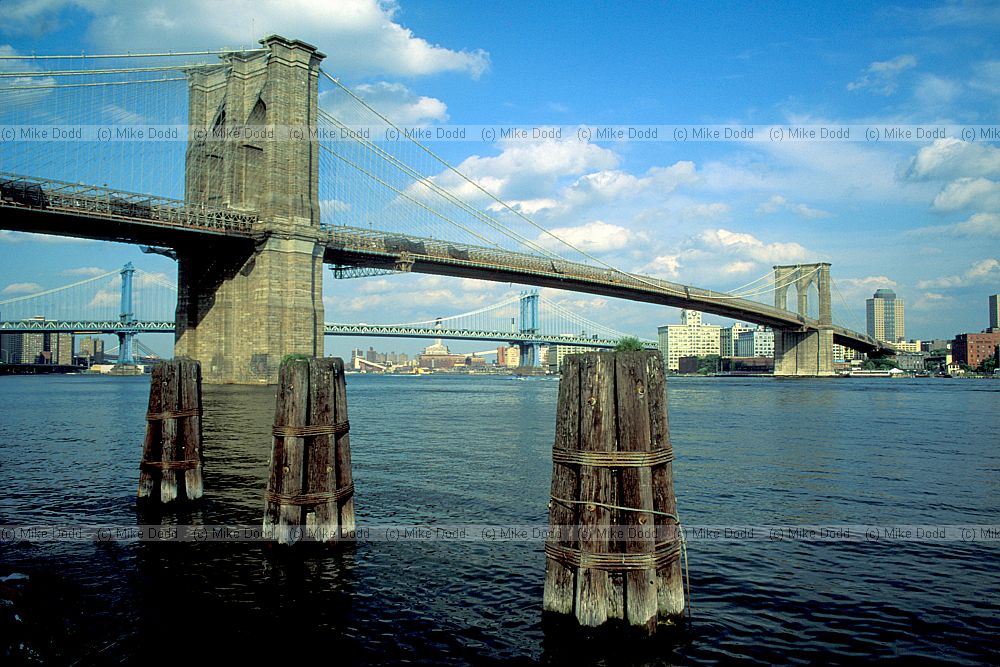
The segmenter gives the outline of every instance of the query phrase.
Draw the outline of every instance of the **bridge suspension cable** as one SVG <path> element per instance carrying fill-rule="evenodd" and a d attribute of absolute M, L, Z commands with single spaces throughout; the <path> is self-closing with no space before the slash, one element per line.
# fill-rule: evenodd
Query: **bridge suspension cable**
<path fill-rule="evenodd" d="M 483 307 L 469 312 L 443 317 L 420 321 L 399 324 L 385 325 L 386 326 L 409 326 L 427 324 L 434 324 L 451 320 L 468 317 L 472 317 L 487 312 L 494 311 L 507 306 L 520 300 L 520 296 L 514 295 L 498 303 Z"/>
<path fill-rule="evenodd" d="M 208 55 L 217 55 L 222 56 L 234 53 L 245 53 L 266 52 L 268 49 L 258 48 L 252 49 L 241 49 L 235 51 L 231 49 L 221 50 L 193 51 L 145 53 L 103 54 L 47 54 L 43 55 L 27 54 L 18 54 L 0 55 L 0 60 L 55 60 L 78 59 L 116 59 L 162 57 L 184 57 Z"/>
<path fill-rule="evenodd" d="M 47 320 L 78 321 L 118 321 L 122 314 L 122 269 L 116 269 L 66 285 L 0 301 L 0 313 L 4 321 L 19 321 L 41 317 Z M 132 314 L 135 320 L 150 322 L 168 322 L 175 318 L 177 295 L 176 285 L 159 275 L 136 268 L 132 288 Z"/>
<path fill-rule="evenodd" d="M 552 258 L 560 258 L 557 254 L 551 252 L 529 239 L 506 227 L 502 224 L 435 183 L 432 179 L 418 172 L 370 140 L 357 135 L 356 140 L 387 161 L 415 181 L 471 215 L 479 221 L 498 231 L 511 237 L 535 251 Z M 470 230 L 456 221 L 435 211 L 430 211 L 444 220 L 472 234 L 489 245 L 500 245 Z M 334 124 L 343 132 L 351 132 L 350 128 L 327 112 L 320 110 L 319 116 Z M 420 207 L 425 205 L 369 173 L 364 172 Z M 327 146 L 326 148 L 339 158 L 342 157 Z M 348 161 L 354 167 L 360 169 L 356 164 Z"/>
<path fill-rule="evenodd" d="M 784 283 L 778 285 L 778 281 L 772 281 L 766 285 L 761 286 L 753 290 L 732 295 L 737 298 L 746 298 L 750 296 L 770 294 L 793 285 L 798 280 L 810 277 L 819 270 L 818 266 L 805 274 L 801 275 L 789 275 Z"/>
<path fill-rule="evenodd" d="M 30 76 L 35 77 L 87 76 L 97 76 L 113 74 L 126 74 L 168 71 L 189 71 L 200 68 L 211 68 L 226 67 L 225 63 L 185 65 L 168 65 L 152 67 L 122 68 L 82 70 L 36 70 L 30 72 Z M 26 71 L 0 71 L 0 78 L 25 78 Z"/>
<path fill-rule="evenodd" d="M 837 282 L 831 278 L 831 283 L 835 292 L 836 292 L 841 301 L 844 305 L 846 312 L 852 321 L 851 323 L 854 328 L 855 326 L 855 331 L 861 332 L 866 331 L 866 327 L 863 326 L 855 311 L 850 306 L 839 289 Z"/>
<path fill-rule="evenodd" d="M 374 173 L 379 163 L 391 165 L 413 182 L 423 187 L 477 222 L 485 225 L 521 246 L 547 258 L 562 260 L 567 259 L 493 216 L 489 215 L 443 186 L 437 180 L 440 176 L 428 176 L 381 147 L 367 135 L 365 128 L 352 129 L 346 120 L 321 108 L 320 117 L 340 130 L 340 137 L 352 140 L 366 150 L 361 158 L 353 160 L 334 148 L 324 145 L 325 150 L 336 158 L 419 208 L 425 213 L 469 234 L 489 246 L 503 248 L 499 242 L 441 212 L 402 187 L 391 184 L 390 179 Z M 470 178 L 413 136 L 416 132 L 404 130 L 337 79 L 321 68 L 320 72 L 325 79 L 331 82 L 353 102 L 393 131 L 394 142 L 411 146 L 453 175 L 485 197 L 498 209 L 511 214 L 541 234 L 540 238 L 552 238 L 564 247 L 608 270 L 626 277 L 630 280 L 678 296 L 687 296 L 686 291 L 670 283 L 627 272 L 603 260 L 553 233 Z M 703 298 L 714 300 L 732 300 L 772 292 L 774 287 L 753 290 L 745 294 L 702 294 Z M 738 289 L 755 285 L 761 278 Z"/>

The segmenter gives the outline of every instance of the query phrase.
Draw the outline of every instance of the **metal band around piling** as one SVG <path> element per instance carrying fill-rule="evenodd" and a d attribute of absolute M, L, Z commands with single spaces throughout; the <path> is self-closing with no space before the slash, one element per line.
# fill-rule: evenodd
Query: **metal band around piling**
<path fill-rule="evenodd" d="M 583 552 L 578 549 L 546 543 L 544 549 L 547 556 L 568 567 L 584 568 L 612 572 L 617 572 L 658 569 L 679 559 L 681 548 L 679 541 L 656 544 L 654 553 L 595 553 Z"/>
<path fill-rule="evenodd" d="M 191 408 L 191 409 L 171 411 L 167 411 L 156 413 L 147 413 L 146 418 L 147 421 L 156 421 L 189 417 L 201 417 L 201 410 L 198 408 Z"/>
<path fill-rule="evenodd" d="M 666 463 L 672 462 L 674 458 L 672 447 L 668 446 L 648 451 L 594 451 L 553 449 L 553 462 L 568 465 L 585 465 L 595 467 L 625 468 L 632 467 L 649 467 Z"/>
<path fill-rule="evenodd" d="M 344 421 L 328 425 L 284 426 L 274 426 L 272 432 L 273 435 L 281 437 L 303 437 L 327 435 L 339 435 L 349 432 L 349 421 Z"/>
<path fill-rule="evenodd" d="M 353 483 L 346 487 L 339 488 L 331 492 L 325 492 L 289 495 L 270 492 L 267 493 L 267 502 L 283 505 L 308 506 L 313 506 L 331 502 L 339 501 L 353 496 L 354 492 L 354 487 Z"/>

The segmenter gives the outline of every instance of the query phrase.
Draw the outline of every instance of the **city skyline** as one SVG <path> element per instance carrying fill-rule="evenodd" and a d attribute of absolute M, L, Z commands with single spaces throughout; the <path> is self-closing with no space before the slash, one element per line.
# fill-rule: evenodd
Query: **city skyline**
<path fill-rule="evenodd" d="M 557 7 L 512 6 L 504 15 L 519 22 L 518 41 L 497 26 L 491 7 L 381 3 L 357 1 L 356 25 L 322 3 L 301 3 L 296 13 L 244 6 L 240 22 L 214 20 L 209 3 L 185 2 L 168 25 L 150 23 L 149 3 L 112 6 L 57 2 L 11 7 L 0 34 L 3 53 L 109 52 L 250 45 L 274 31 L 313 42 L 328 55 L 325 67 L 399 122 L 422 127 L 484 123 L 529 125 L 728 124 L 976 124 L 988 122 L 1000 91 L 1000 51 L 990 36 L 1000 21 L 1000 10 L 987 4 L 947 4 L 897 8 L 841 7 L 785 8 L 778 16 L 762 8 L 732 12 L 641 5 L 619 15 L 587 8 L 572 17 Z M 808 142 L 777 144 L 740 141 L 585 141 L 565 139 L 494 142 L 433 142 L 434 149 L 544 225 L 617 266 L 720 290 L 734 289 L 767 272 L 772 263 L 827 261 L 850 315 L 835 294 L 835 321 L 863 332 L 865 299 L 877 288 L 893 289 L 907 304 L 907 337 L 927 339 L 986 329 L 981 304 L 1000 281 L 1000 262 L 990 243 L 1000 235 L 1000 152 L 993 143 L 946 139 L 906 142 Z M 336 282 L 325 272 L 326 320 L 342 322 L 395 322 L 428 319 L 485 305 L 520 286 L 412 274 Z M 142 255 L 137 247 L 0 233 L 0 299 L 133 261 L 147 270 L 172 275 L 177 266 L 165 257 Z M 680 319 L 675 309 L 547 290 L 570 307 L 649 339 L 657 327 Z M 327 341 L 327 351 L 341 355 L 368 340 Z M 790 45 L 784 35 L 792 24 L 802 39 Z M 752 46 L 732 37 L 755 34 Z M 422 343 L 406 341 L 411 354 Z M 525 53 L 524 39 L 538 47 Z"/>

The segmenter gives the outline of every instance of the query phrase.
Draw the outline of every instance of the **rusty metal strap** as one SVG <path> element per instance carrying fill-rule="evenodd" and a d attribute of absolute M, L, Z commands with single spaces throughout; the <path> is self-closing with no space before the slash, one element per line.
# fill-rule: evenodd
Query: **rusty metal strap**
<path fill-rule="evenodd" d="M 190 470 L 198 468 L 202 464 L 200 460 L 194 459 L 192 460 L 166 461 L 147 461 L 140 463 L 140 469 L 149 472 L 156 470 L 160 471 L 169 470 Z"/>
<path fill-rule="evenodd" d="M 306 506 L 313 506 L 338 501 L 352 497 L 354 493 L 354 486 L 353 483 L 348 486 L 336 489 L 331 492 L 322 492 L 303 494 L 282 494 L 269 491 L 266 498 L 268 503 L 283 505 Z"/>
<path fill-rule="evenodd" d="M 681 552 L 680 542 L 669 542 L 655 545 L 653 553 L 598 553 L 584 552 L 578 549 L 550 543 L 545 544 L 546 556 L 568 567 L 591 569 L 612 572 L 620 572 L 659 569 L 678 560 Z"/>
<path fill-rule="evenodd" d="M 616 468 L 635 467 L 648 467 L 671 462 L 675 459 L 672 448 L 668 445 L 651 451 L 627 452 L 584 451 L 580 450 L 553 449 L 552 454 L 553 462 L 568 465 L 585 465 L 595 467 L 612 467 Z"/>
<path fill-rule="evenodd" d="M 281 437 L 301 437 L 327 435 L 339 435 L 349 432 L 349 421 L 344 421 L 335 424 L 325 425 L 320 424 L 301 426 L 274 426 L 272 432 L 273 435 Z"/>
<path fill-rule="evenodd" d="M 190 408 L 190 409 L 171 411 L 166 411 L 158 413 L 147 413 L 146 418 L 147 421 L 157 421 L 169 419 L 174 419 L 188 417 L 201 417 L 201 410 L 198 408 Z"/>

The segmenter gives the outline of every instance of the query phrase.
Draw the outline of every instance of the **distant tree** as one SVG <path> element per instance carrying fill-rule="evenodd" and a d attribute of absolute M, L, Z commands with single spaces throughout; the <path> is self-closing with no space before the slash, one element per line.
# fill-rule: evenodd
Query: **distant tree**
<path fill-rule="evenodd" d="M 997 367 L 997 362 L 996 357 L 992 356 L 984 360 L 980 365 L 978 369 L 978 373 L 989 374 L 993 374 Z"/>
<path fill-rule="evenodd" d="M 698 374 L 705 375 L 719 372 L 720 368 L 720 361 L 721 357 L 717 355 L 698 356 Z"/>
<path fill-rule="evenodd" d="M 627 336 L 619 339 L 614 349 L 616 351 L 641 351 L 643 347 L 642 341 L 636 337 L 632 336 Z"/>
<path fill-rule="evenodd" d="M 868 358 L 862 365 L 862 370 L 888 370 L 899 367 L 894 357 L 880 357 L 878 358 Z"/>

